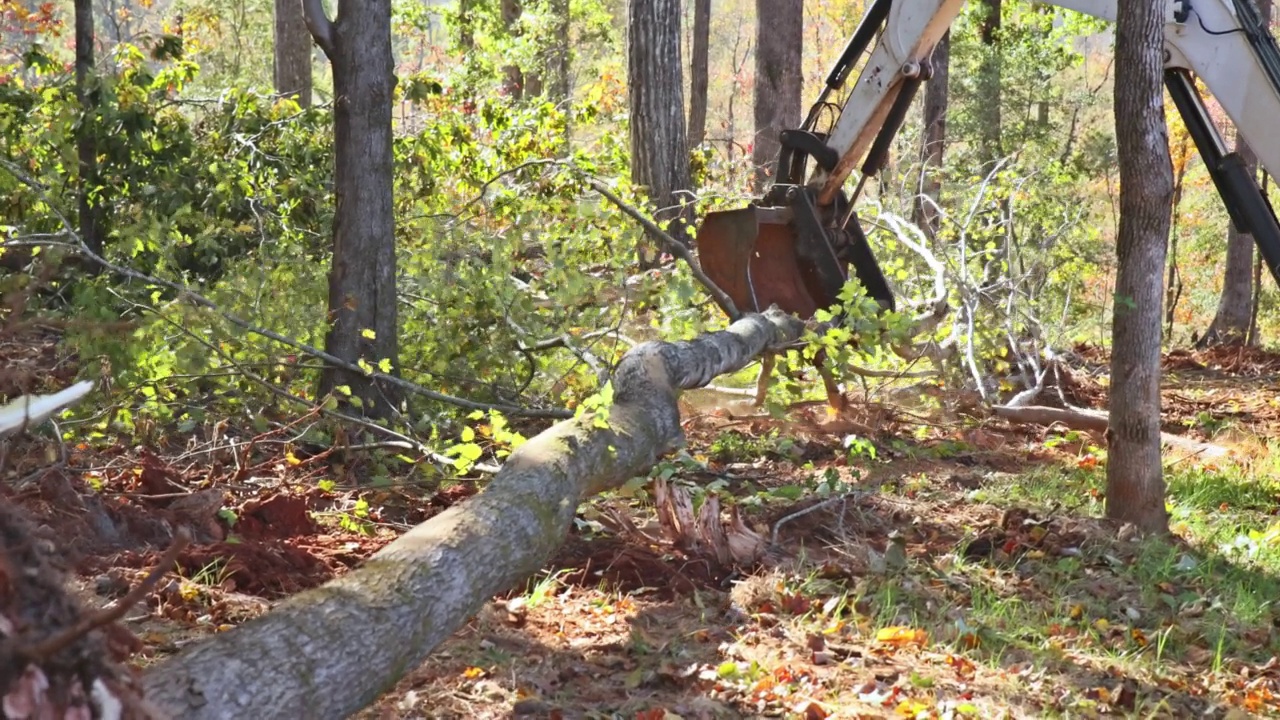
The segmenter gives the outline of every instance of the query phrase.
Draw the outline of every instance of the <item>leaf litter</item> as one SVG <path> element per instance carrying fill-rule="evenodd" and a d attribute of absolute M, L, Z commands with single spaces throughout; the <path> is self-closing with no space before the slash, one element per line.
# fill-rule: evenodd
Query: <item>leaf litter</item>
<path fill-rule="evenodd" d="M 816 411 L 780 420 L 695 411 L 684 425 L 698 467 L 675 475 L 714 488 L 763 532 L 804 506 L 817 509 L 779 527 L 780 544 L 751 568 L 724 567 L 698 553 L 663 542 L 644 494 L 612 495 L 585 505 L 580 524 L 542 575 L 490 603 L 455 637 L 361 717 L 871 718 L 1280 716 L 1280 671 L 1272 566 L 1265 565 L 1278 492 L 1249 494 L 1224 481 L 1191 495 L 1192 510 L 1257 530 L 1207 539 L 1192 513 L 1175 516 L 1171 542 L 1148 541 L 1102 520 L 1101 452 L 1090 435 L 994 422 L 929 426 L 870 405 L 867 417 L 827 419 Z M 268 431 L 222 426 L 253 452 L 212 451 L 194 459 L 191 448 L 214 444 L 200 429 L 139 446 L 73 446 L 65 463 L 50 465 L 49 443 L 32 437 L 12 444 L 0 494 L 68 553 L 81 595 L 100 606 L 132 586 L 184 526 L 198 539 L 179 555 L 178 570 L 110 633 L 113 650 L 143 666 L 202 636 L 266 611 L 270 602 L 344 573 L 410 526 L 476 492 L 473 484 L 377 488 L 319 483 L 337 471 L 355 477 L 364 470 L 293 451 Z M 1265 471 L 1265 440 L 1280 429 L 1280 408 L 1254 396 L 1259 383 L 1276 383 L 1280 357 L 1258 352 L 1203 351 L 1167 357 L 1166 429 L 1233 443 L 1234 462 Z M 604 506 L 624 512 L 640 533 L 615 533 L 590 520 Z M 876 459 L 849 453 L 850 432 L 877 447 Z M 1077 398 L 1106 393 L 1086 376 L 1073 390 Z M 1216 473 L 1191 459 L 1181 465 L 1192 473 Z M 1084 360 L 1102 364 L 1105 356 L 1084 347 Z"/>

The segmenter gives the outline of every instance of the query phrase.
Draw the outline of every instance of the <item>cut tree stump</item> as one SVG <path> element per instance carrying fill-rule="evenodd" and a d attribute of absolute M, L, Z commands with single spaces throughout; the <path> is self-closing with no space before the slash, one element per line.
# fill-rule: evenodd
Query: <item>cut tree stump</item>
<path fill-rule="evenodd" d="M 547 564 L 565 539 L 580 502 L 648 471 L 661 456 L 683 441 L 677 402 L 678 390 L 705 386 L 717 376 L 743 368 L 766 348 L 795 341 L 803 330 L 800 321 L 773 308 L 768 313 L 744 316 L 725 330 L 683 343 L 647 342 L 626 353 L 613 378 L 614 400 L 605 417 L 589 415 L 561 422 L 533 438 L 516 450 L 485 490 L 416 527 L 351 572 L 287 600 L 263 616 L 194 645 L 146 672 L 142 681 L 147 700 L 176 718 L 195 720 L 206 718 L 344 718 L 374 702 L 473 616 L 488 599 L 517 585 Z"/>

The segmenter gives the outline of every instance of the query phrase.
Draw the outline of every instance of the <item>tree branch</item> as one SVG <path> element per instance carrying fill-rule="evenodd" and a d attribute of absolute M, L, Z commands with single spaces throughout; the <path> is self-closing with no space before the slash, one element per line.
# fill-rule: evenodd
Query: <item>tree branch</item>
<path fill-rule="evenodd" d="M 366 372 L 363 368 L 316 348 L 268 329 L 260 327 L 222 309 L 210 300 L 182 284 L 148 275 L 126 267 L 115 265 L 89 249 L 64 216 L 47 196 L 45 189 L 40 183 L 24 173 L 16 165 L 0 157 L 0 165 L 8 170 L 17 179 L 37 192 L 63 224 L 66 237 L 74 240 L 80 253 L 96 263 L 116 274 L 175 291 L 197 306 L 211 310 L 227 321 L 251 333 L 291 347 L 299 352 L 352 372 L 367 374 L 374 379 L 428 399 L 472 410 L 498 410 L 508 415 L 541 418 L 565 419 L 574 416 L 571 411 L 558 409 L 542 410 L 499 404 L 482 403 L 433 391 L 399 377 L 381 372 Z"/>
<path fill-rule="evenodd" d="M 332 24 L 326 14 L 321 0 L 301 0 L 304 13 L 304 21 L 314 40 L 332 63 L 334 59 L 335 50 Z"/>
<path fill-rule="evenodd" d="M 655 236 L 661 238 L 668 251 L 682 260 L 689 266 L 691 274 L 707 291 L 732 322 L 742 316 L 730 297 L 709 278 L 701 269 L 697 261 L 688 249 L 641 212 L 624 201 L 597 178 L 587 176 L 587 181 L 593 188 L 621 210 L 641 224 L 645 229 Z"/>

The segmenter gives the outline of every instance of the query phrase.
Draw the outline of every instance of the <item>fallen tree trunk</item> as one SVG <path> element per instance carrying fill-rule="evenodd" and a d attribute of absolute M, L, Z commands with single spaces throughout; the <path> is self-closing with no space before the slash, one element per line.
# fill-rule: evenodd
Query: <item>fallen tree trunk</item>
<path fill-rule="evenodd" d="M 1061 424 L 1071 429 L 1106 433 L 1109 426 L 1109 414 L 1105 411 L 1080 408 L 1065 409 L 1045 406 L 993 406 L 992 410 L 996 416 L 1018 423 L 1046 425 Z M 1229 450 L 1219 445 L 1204 443 L 1167 432 L 1161 432 L 1161 441 L 1164 446 L 1183 451 L 1189 455 L 1207 458 L 1220 458 L 1229 454 Z"/>
<path fill-rule="evenodd" d="M 516 585 L 544 566 L 564 541 L 580 501 L 646 471 L 682 439 L 677 401 L 678 390 L 705 386 L 715 377 L 744 367 L 765 348 L 796 341 L 802 328 L 799 321 L 775 309 L 746 316 L 725 330 L 685 343 L 644 342 L 627 353 L 613 377 L 614 401 L 605 418 L 589 415 L 557 424 L 520 446 L 484 491 L 411 530 L 356 569 L 316 589 L 294 596 L 263 616 L 201 642 L 147 671 L 142 681 L 147 700 L 175 718 L 343 718 L 372 703 L 472 617 L 489 598 Z"/>

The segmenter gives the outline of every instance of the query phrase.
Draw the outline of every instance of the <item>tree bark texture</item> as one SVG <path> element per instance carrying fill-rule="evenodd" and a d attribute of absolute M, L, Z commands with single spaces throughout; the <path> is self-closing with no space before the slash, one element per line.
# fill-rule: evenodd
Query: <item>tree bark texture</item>
<path fill-rule="evenodd" d="M 312 37 L 307 29 L 301 0 L 275 0 L 274 37 L 274 87 L 277 94 L 294 97 L 303 108 L 311 107 L 312 99 Z"/>
<path fill-rule="evenodd" d="M 570 75 L 571 61 L 571 9 L 569 0 L 550 0 L 549 11 L 553 16 L 555 24 L 554 38 L 547 52 L 546 71 L 549 77 L 547 91 L 553 101 L 564 106 L 567 111 L 571 90 Z"/>
<path fill-rule="evenodd" d="M 939 228 L 940 215 L 935 206 L 941 202 L 941 181 L 939 174 L 943 166 L 946 140 L 946 126 L 949 92 L 949 46 L 950 34 L 948 30 L 935 47 L 931 57 L 932 75 L 926 84 L 923 112 L 924 126 L 922 152 L 921 183 L 915 203 L 915 223 L 925 231 L 930 238 L 935 237 Z M 928 202 L 924 198 L 932 199 L 932 203 Z"/>
<path fill-rule="evenodd" d="M 704 386 L 720 374 L 740 369 L 768 346 L 797 338 L 802 327 L 792 316 L 773 310 L 744 317 L 725 330 L 683 343 L 646 342 L 627 352 L 614 375 L 615 401 L 600 428 L 592 415 L 559 423 L 518 448 L 484 491 L 421 524 L 369 559 L 363 566 L 314 590 L 290 598 L 265 615 L 191 647 L 147 672 L 143 682 L 147 699 L 176 717 L 192 720 L 220 718 L 343 718 L 370 704 L 468 620 L 491 596 L 510 589 L 545 565 L 565 539 L 580 501 L 648 471 L 660 456 L 683 441 L 677 400 L 678 390 Z"/>
<path fill-rule="evenodd" d="M 76 130 L 79 181 L 78 204 L 78 220 L 80 236 L 88 248 L 98 255 L 102 255 L 105 239 L 104 215 L 102 211 L 103 198 L 99 180 L 96 137 L 97 127 L 97 93 L 95 87 L 95 30 L 93 0 L 74 0 L 76 94 L 81 107 L 82 119 Z"/>
<path fill-rule="evenodd" d="M 1213 321 L 1201 340 L 1201 346 L 1218 344 L 1241 345 L 1248 342 L 1251 320 L 1253 261 L 1255 243 L 1251 234 L 1240 232 L 1233 223 L 1229 223 L 1222 291 Z M 1243 137 L 1237 137 L 1236 149 L 1253 175 L 1257 173 L 1257 156 Z M 1272 9 L 1272 0 L 1255 0 L 1263 20 L 1269 21 Z"/>
<path fill-rule="evenodd" d="M 688 131 L 690 148 L 696 148 L 704 142 L 706 135 L 709 83 L 709 43 L 711 0 L 693 0 L 692 45 L 689 116 Z"/>
<path fill-rule="evenodd" d="M 335 94 L 335 184 L 336 204 L 333 257 L 329 280 L 329 330 L 326 336 L 326 351 L 353 364 L 361 360 L 376 368 L 384 358 L 398 371 L 395 229 L 393 203 L 392 101 L 395 82 L 391 42 L 391 0 L 370 0 L 364 4 L 339 3 L 339 14 L 330 27 L 321 10 L 308 11 L 313 36 L 318 29 L 331 39 L 316 38 L 332 62 Z M 361 412 L 382 417 L 396 404 L 398 394 L 392 387 L 376 385 L 367 375 L 327 366 L 322 374 L 320 389 L 322 396 L 344 386 L 361 399 Z"/>
<path fill-rule="evenodd" d="M 784 130 L 800 126 L 803 85 L 802 67 L 804 0 L 756 0 L 757 18 L 757 34 L 755 64 L 754 107 L 755 132 L 753 139 L 752 161 L 755 168 L 757 187 L 762 189 L 769 179 L 775 175 L 777 158 L 780 148 L 779 135 Z"/>
<path fill-rule="evenodd" d="M 631 180 L 646 193 L 659 220 L 690 219 L 683 205 L 690 200 L 680 194 L 691 189 L 691 176 L 685 124 L 680 36 L 680 0 L 630 0 L 628 12 L 628 93 L 631 113 L 629 135 L 632 158 Z M 641 265 L 651 266 L 656 253 L 653 248 L 662 246 L 659 238 L 650 238 L 650 244 L 640 247 Z M 668 232 L 679 241 L 689 245 L 689 231 L 684 223 L 672 221 Z"/>
<path fill-rule="evenodd" d="M 1002 136 L 1002 53 L 1000 40 L 1002 0 L 981 0 L 982 10 L 985 14 L 980 30 L 980 35 L 983 46 L 983 57 L 978 69 L 978 97 L 981 110 L 980 144 L 982 161 L 991 166 L 1003 156 Z M 988 166 L 984 171 L 992 169 Z"/>
<path fill-rule="evenodd" d="M 526 79 L 522 68 L 517 64 L 511 63 L 503 66 L 502 70 L 504 79 L 502 89 L 504 94 L 516 101 L 523 99 L 525 91 Z M 509 37 L 515 37 L 518 33 L 518 26 L 523 10 L 520 0 L 501 0 L 500 10 L 504 30 Z"/>
<path fill-rule="evenodd" d="M 1120 4 L 1117 21 L 1115 98 L 1114 102 L 1120 182 L 1120 219 L 1118 243 L 1118 270 L 1112 337 L 1110 416 L 1106 508 L 1107 516 L 1131 522 L 1146 531 L 1167 531 L 1160 443 L 1160 373 L 1162 282 L 1168 240 L 1173 189 L 1173 175 L 1164 110 L 1162 77 L 1163 21 L 1161 0 L 1129 0 Z"/>

